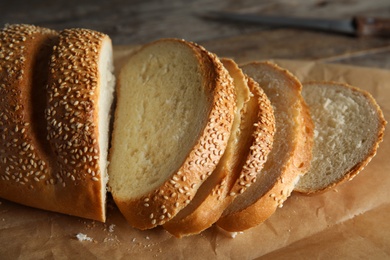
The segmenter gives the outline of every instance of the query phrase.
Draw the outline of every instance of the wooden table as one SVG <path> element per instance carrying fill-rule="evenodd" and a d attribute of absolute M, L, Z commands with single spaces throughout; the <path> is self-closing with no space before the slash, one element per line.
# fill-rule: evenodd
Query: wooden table
<path fill-rule="evenodd" d="M 127 45 L 140 44 L 164 37 L 177 37 L 197 42 L 221 56 L 235 57 L 240 62 L 258 59 L 291 59 L 310 60 L 357 65 L 381 68 L 390 68 L 390 38 L 385 39 L 371 38 L 356 38 L 348 36 L 303 30 L 269 27 L 249 24 L 215 21 L 204 19 L 200 15 L 209 10 L 222 10 L 269 14 L 300 16 L 326 18 L 343 18 L 358 15 L 390 16 L 390 0 L 297 0 L 287 1 L 277 0 L 273 1 L 259 0 L 227 1 L 206 0 L 186 1 L 173 0 L 157 1 L 136 1 L 114 0 L 110 1 L 94 0 L 78 1 L 70 0 L 50 1 L 40 0 L 34 1 L 12 0 L 0 1 L 0 24 L 11 23 L 30 23 L 57 29 L 73 27 L 85 27 L 105 32 L 111 36 L 115 45 Z"/>
<path fill-rule="evenodd" d="M 199 43 L 220 56 L 233 57 L 238 63 L 261 59 L 290 59 L 354 65 L 386 69 L 390 69 L 390 38 L 361 38 L 315 31 L 271 27 L 249 24 L 215 21 L 204 19 L 200 15 L 209 10 L 222 10 L 269 14 L 300 16 L 326 18 L 344 18 L 359 14 L 390 17 L 390 0 L 293 0 L 289 1 L 277 0 L 272 1 L 260 0 L 227 1 L 205 0 L 186 1 L 172 0 L 133 1 L 117 0 L 108 1 L 96 0 L 76 1 L 70 0 L 50 1 L 40 0 L 34 1 L 12 0 L 3 1 L 0 4 L 0 24 L 11 23 L 29 23 L 56 29 L 79 27 L 94 29 L 109 34 L 113 40 L 114 45 L 138 45 L 157 39 L 165 37 L 175 37 L 182 38 Z M 292 252 L 302 250 L 299 242 L 289 247 Z M 381 223 L 373 223 L 376 229 L 381 229 Z M 346 229 L 340 229 L 341 235 Z M 313 237 L 313 242 L 319 238 Z M 332 248 L 328 250 L 331 255 Z"/>

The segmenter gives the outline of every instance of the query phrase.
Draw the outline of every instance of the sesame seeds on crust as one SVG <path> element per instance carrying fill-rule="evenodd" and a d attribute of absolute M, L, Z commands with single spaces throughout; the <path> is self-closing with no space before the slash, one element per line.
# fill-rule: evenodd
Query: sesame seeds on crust
<path fill-rule="evenodd" d="M 49 72 L 49 81 L 47 86 L 48 104 L 45 114 L 47 124 L 48 139 L 52 147 L 58 154 L 57 161 L 59 168 L 59 174 L 63 179 L 76 180 L 87 178 L 93 181 L 98 181 L 101 176 L 98 162 L 99 160 L 99 146 L 97 142 L 98 137 L 97 118 L 98 69 L 98 57 L 97 53 L 100 48 L 105 34 L 84 29 L 66 29 L 60 33 L 58 44 L 53 47 L 53 53 L 50 59 Z"/>
<path fill-rule="evenodd" d="M 253 139 L 252 145 L 249 148 L 249 152 L 238 179 L 236 181 L 229 192 L 229 196 L 234 197 L 245 192 L 245 190 L 251 186 L 256 180 L 257 175 L 260 173 L 272 148 L 273 142 L 273 138 L 275 131 L 275 120 L 272 106 L 268 98 L 257 82 L 256 82 L 251 78 L 247 76 L 248 85 L 255 97 L 258 105 L 258 121 L 254 125 L 254 130 L 252 135 Z"/>
<path fill-rule="evenodd" d="M 10 25 L 0 31 L 0 94 L 0 127 L 3 131 L 0 139 L 0 196 L 19 203 L 52 211 L 104 221 L 105 216 L 101 195 L 101 172 L 96 162 L 99 158 L 99 148 L 96 124 L 97 120 L 96 108 L 98 97 L 98 77 L 99 73 L 97 65 L 102 40 L 105 36 L 100 33 L 82 29 L 65 30 L 59 34 L 52 30 L 31 25 Z M 89 49 L 84 52 L 82 48 Z"/>
<path fill-rule="evenodd" d="M 33 81 L 30 68 L 34 65 L 31 57 L 41 45 L 55 36 L 55 32 L 51 30 L 30 25 L 18 24 L 12 25 L 8 25 L 0 31 L 0 127 L 1 131 L 0 144 L 0 186 L 4 186 L 0 191 L 2 196 L 8 196 L 2 192 L 10 187 L 16 187 L 20 185 L 24 186 L 28 189 L 34 189 L 49 179 L 49 170 L 45 161 L 45 156 L 41 153 L 40 148 L 35 139 L 34 130 L 30 122 L 31 115 L 28 95 L 33 91 L 32 88 Z"/>

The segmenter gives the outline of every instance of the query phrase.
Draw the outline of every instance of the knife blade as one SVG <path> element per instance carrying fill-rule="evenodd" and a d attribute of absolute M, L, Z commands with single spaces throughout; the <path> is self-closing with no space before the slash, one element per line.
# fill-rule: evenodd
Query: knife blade
<path fill-rule="evenodd" d="M 265 15 L 219 11 L 209 11 L 205 16 L 207 18 L 232 21 L 253 23 L 271 26 L 278 26 L 325 31 L 350 35 L 359 36 L 367 36 L 390 37 L 390 19 L 382 18 L 360 16 L 344 19 L 331 19 L 309 18 L 298 17 L 278 16 Z"/>

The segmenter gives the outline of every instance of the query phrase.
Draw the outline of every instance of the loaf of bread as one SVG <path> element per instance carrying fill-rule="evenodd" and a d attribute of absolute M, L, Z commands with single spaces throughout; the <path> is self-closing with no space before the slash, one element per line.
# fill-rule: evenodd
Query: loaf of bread
<path fill-rule="evenodd" d="M 309 112 L 301 95 L 301 83 L 290 73 L 274 64 L 266 62 L 254 62 L 242 66 L 243 71 L 259 83 L 270 100 L 274 109 L 276 130 L 272 149 L 262 171 L 258 176 L 256 182 L 234 200 L 224 212 L 218 221 L 217 225 L 227 231 L 233 232 L 246 230 L 261 223 L 274 213 L 278 207 L 282 207 L 283 203 L 290 195 L 294 187 L 300 176 L 304 174 L 309 168 L 311 157 L 311 149 L 313 140 L 313 127 Z"/>
<path fill-rule="evenodd" d="M 376 102 L 369 93 L 346 84 L 330 82 L 314 82 L 305 84 L 302 93 L 304 98 L 309 106 L 315 126 L 315 134 L 313 152 L 313 156 L 310 169 L 298 182 L 294 190 L 303 193 L 308 194 L 322 192 L 331 188 L 347 180 L 350 180 L 364 168 L 376 153 L 379 144 L 383 139 L 384 131 L 386 123 L 382 112 Z"/>
<path fill-rule="evenodd" d="M 131 225 L 140 229 L 148 229 L 163 224 L 172 218 L 182 209 L 190 203 L 199 187 L 213 172 L 225 150 L 232 126 L 236 101 L 232 79 L 217 57 L 196 44 L 176 39 L 164 39 L 146 45 L 134 54 L 121 69 L 117 88 L 118 98 L 116 107 L 109 168 L 110 190 L 117 206 Z"/>
<path fill-rule="evenodd" d="M 233 78 L 234 86 L 237 98 L 237 107 L 234 118 L 232 129 L 225 152 L 213 173 L 203 184 L 199 189 L 192 201 L 171 220 L 164 225 L 165 229 L 177 237 L 187 236 L 199 233 L 208 228 L 218 220 L 225 209 L 237 195 L 244 192 L 255 180 L 257 174 L 261 169 L 271 149 L 274 131 L 274 117 L 272 108 L 267 97 L 255 82 L 244 75 L 239 67 L 233 60 L 227 59 L 222 59 L 223 64 Z"/>
<path fill-rule="evenodd" d="M 149 229 L 161 225 L 172 234 L 179 237 L 200 233 L 214 224 L 227 231 L 242 231 L 260 224 L 273 214 L 294 191 L 306 194 L 322 192 L 354 177 L 371 160 L 383 138 L 386 122 L 382 112 L 370 94 L 348 85 L 330 82 L 313 82 L 302 85 L 294 75 L 270 62 L 253 62 L 240 67 L 231 59 L 220 59 L 197 44 L 177 39 L 163 39 L 142 46 L 129 57 L 120 70 L 115 114 L 112 109 L 115 85 L 112 44 L 108 35 L 85 29 L 67 29 L 58 32 L 30 25 L 7 25 L 0 32 L 0 197 L 24 205 L 105 222 L 106 193 L 108 187 L 117 206 L 131 225 L 139 229 Z M 112 133 L 110 122 L 113 113 L 114 119 Z"/>
<path fill-rule="evenodd" d="M 101 221 L 105 221 L 105 210 L 107 153 L 109 134 L 108 124 L 114 89 L 112 51 L 111 42 L 108 36 L 101 33 L 83 29 L 65 30 L 59 33 L 50 30 L 29 25 L 9 25 L 0 31 L 0 55 L 1 59 L 0 74 L 0 126 L 2 134 L 0 141 L 0 197 L 29 206 Z"/>

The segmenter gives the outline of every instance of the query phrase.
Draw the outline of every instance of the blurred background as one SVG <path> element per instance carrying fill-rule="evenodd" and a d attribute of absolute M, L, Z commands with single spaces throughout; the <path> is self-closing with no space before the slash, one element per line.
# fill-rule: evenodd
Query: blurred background
<path fill-rule="evenodd" d="M 137 45 L 165 37 L 176 37 L 197 42 L 219 55 L 235 58 L 239 62 L 243 62 L 256 59 L 289 59 L 312 60 L 384 68 L 390 68 L 390 37 L 379 38 L 375 37 L 354 37 L 345 35 L 299 29 L 291 29 L 281 26 L 270 26 L 246 23 L 208 19 L 203 16 L 210 10 L 218 10 L 267 15 L 320 18 L 344 19 L 357 15 L 361 15 L 390 18 L 390 0 L 276 0 L 272 1 L 260 0 L 227 1 L 211 0 L 134 0 L 130 1 L 120 0 L 105 1 L 95 0 L 76 1 L 72 0 L 49 1 L 45 0 L 28 1 L 18 0 L 1 0 L 0 5 L 0 22 L 2 26 L 7 23 L 28 23 L 58 29 L 81 27 L 97 30 L 109 34 L 113 41 L 114 45 Z"/>

